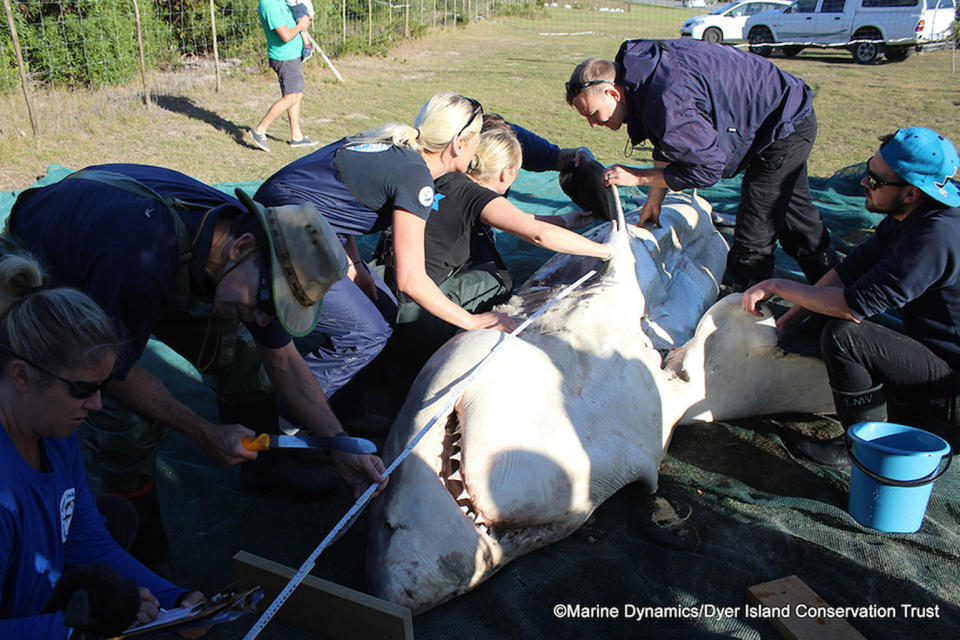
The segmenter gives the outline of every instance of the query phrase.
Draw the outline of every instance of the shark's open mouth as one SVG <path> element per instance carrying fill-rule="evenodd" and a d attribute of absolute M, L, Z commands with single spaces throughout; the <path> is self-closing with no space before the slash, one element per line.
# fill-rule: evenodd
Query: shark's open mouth
<path fill-rule="evenodd" d="M 480 531 L 488 535 L 493 535 L 491 527 L 478 514 L 478 510 L 471 496 L 464 478 L 462 466 L 462 434 L 459 417 L 456 411 L 452 411 L 446 422 L 440 455 L 441 465 L 439 476 L 447 490 L 458 505 L 462 513 L 473 521 Z"/>

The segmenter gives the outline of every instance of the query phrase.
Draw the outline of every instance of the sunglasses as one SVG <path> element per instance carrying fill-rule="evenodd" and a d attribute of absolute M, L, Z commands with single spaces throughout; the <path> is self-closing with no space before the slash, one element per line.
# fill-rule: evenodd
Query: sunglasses
<path fill-rule="evenodd" d="M 900 181 L 898 182 L 885 181 L 870 170 L 868 164 L 865 169 L 865 175 L 866 185 L 872 192 L 884 186 L 909 186 L 909 183 Z"/>
<path fill-rule="evenodd" d="M 460 130 L 455 138 L 459 138 L 464 132 L 474 121 L 479 114 L 483 114 L 482 105 L 474 99 L 464 96 L 465 99 L 469 101 L 473 108 L 471 115 L 464 126 Z"/>
<path fill-rule="evenodd" d="M 578 82 L 564 82 L 566 90 L 568 96 L 575 96 L 580 94 L 585 89 L 591 86 L 602 84 L 615 84 L 613 81 L 597 79 L 599 80 L 582 81 Z"/>
<path fill-rule="evenodd" d="M 99 383 L 84 381 L 70 380 L 57 375 L 50 371 L 21 356 L 4 346 L 0 346 L 0 350 L 17 359 L 21 360 L 36 369 L 62 382 L 67 385 L 69 394 L 72 398 L 79 399 L 86 399 L 103 390 L 107 384 L 111 381 L 112 377 L 108 376 L 105 380 Z"/>

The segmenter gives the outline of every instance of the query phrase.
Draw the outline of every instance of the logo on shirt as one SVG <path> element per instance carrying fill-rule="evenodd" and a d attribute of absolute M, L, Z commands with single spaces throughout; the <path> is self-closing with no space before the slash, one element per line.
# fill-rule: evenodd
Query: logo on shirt
<path fill-rule="evenodd" d="M 425 207 L 429 207 L 433 204 L 434 198 L 434 189 L 430 186 L 425 186 L 419 191 L 418 198 L 421 205 Z"/>
<path fill-rule="evenodd" d="M 434 211 L 439 211 L 439 201 L 446 197 L 444 194 L 436 193 L 433 198 L 432 209 Z"/>
<path fill-rule="evenodd" d="M 75 507 L 75 488 L 69 488 L 63 494 L 59 506 L 61 529 L 62 543 L 66 542 Z"/>

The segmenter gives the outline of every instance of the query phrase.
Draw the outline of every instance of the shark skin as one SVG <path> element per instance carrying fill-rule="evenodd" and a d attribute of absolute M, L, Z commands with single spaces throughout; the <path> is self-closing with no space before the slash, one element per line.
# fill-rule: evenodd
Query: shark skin
<path fill-rule="evenodd" d="M 786 354 L 779 349 L 772 317 L 757 318 L 742 311 L 739 296 L 728 296 L 714 305 L 728 247 L 711 222 L 710 205 L 700 198 L 671 193 L 663 204 L 660 229 L 640 228 L 621 219 L 593 229 L 592 236 L 614 246 L 614 257 L 607 263 L 577 256 L 558 255 L 538 270 L 501 310 L 524 319 L 591 268 L 599 273 L 549 309 L 517 338 L 490 329 L 457 334 L 432 356 L 416 379 L 384 445 L 384 460 L 393 460 L 432 418 L 437 421 L 393 473 L 389 486 L 369 509 L 367 575 L 371 593 L 421 613 L 478 585 L 515 558 L 568 536 L 607 498 L 629 482 L 642 482 L 652 493 L 657 488 L 657 470 L 676 424 L 792 411 L 825 413 L 833 408 L 824 367 L 817 359 Z M 457 385 L 495 348 L 488 362 L 464 389 Z M 457 395 L 450 411 L 441 412 L 453 395 Z"/>

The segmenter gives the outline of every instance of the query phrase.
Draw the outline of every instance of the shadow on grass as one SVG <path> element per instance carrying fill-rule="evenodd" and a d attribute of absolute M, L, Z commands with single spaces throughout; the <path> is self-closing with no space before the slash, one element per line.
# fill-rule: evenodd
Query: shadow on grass
<path fill-rule="evenodd" d="M 240 145 L 253 149 L 259 149 L 244 138 L 250 126 L 244 125 L 239 125 L 231 120 L 227 120 L 217 113 L 198 105 L 191 99 L 183 96 L 165 95 L 153 95 L 156 104 L 161 108 L 171 112 L 181 114 L 208 124 L 217 130 L 228 134 Z"/>

